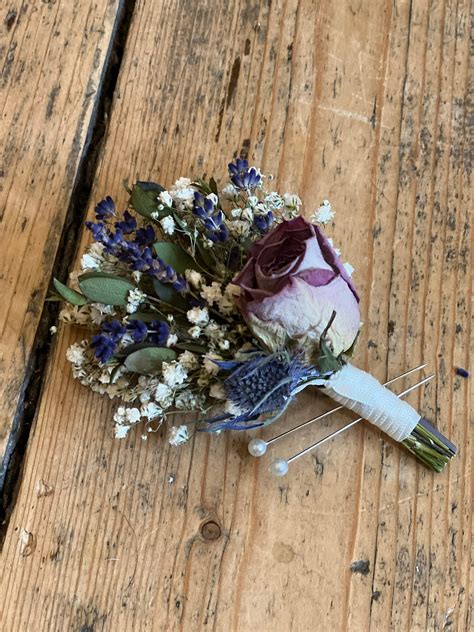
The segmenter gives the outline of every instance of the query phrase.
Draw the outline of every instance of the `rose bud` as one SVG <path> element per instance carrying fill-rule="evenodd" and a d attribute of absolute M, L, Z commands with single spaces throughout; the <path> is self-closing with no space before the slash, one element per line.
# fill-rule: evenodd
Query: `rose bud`
<path fill-rule="evenodd" d="M 326 341 L 336 356 L 347 350 L 353 345 L 360 327 L 359 297 L 351 280 L 335 251 L 320 228 L 311 224 L 300 216 L 290 221 L 284 221 L 252 246 L 247 264 L 233 282 L 244 290 L 238 300 L 239 307 L 252 332 L 270 351 L 277 351 L 290 341 L 311 357 L 319 348 L 320 339 L 335 311 L 335 317 L 326 335 Z"/>

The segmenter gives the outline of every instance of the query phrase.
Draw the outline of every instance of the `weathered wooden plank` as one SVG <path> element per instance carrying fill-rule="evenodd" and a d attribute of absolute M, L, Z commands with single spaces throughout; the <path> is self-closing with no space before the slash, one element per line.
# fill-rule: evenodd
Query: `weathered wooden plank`
<path fill-rule="evenodd" d="M 0 462 L 4 453 L 12 422 L 23 388 L 31 351 L 77 171 L 97 100 L 104 64 L 107 58 L 120 0 L 76 2 L 33 2 L 7 2 L 2 4 L 0 45 L 2 53 L 2 124 L 0 139 L 2 149 L 0 217 L 2 236 L 0 291 L 2 298 L 0 310 L 1 347 L 0 414 Z"/>
<path fill-rule="evenodd" d="M 274 0 L 270 5 L 256 2 L 139 3 L 134 16 L 103 157 L 94 189 L 96 197 L 120 190 L 122 178 L 150 177 L 168 184 L 180 174 L 223 173 L 227 157 L 242 148 L 277 177 L 281 187 L 300 191 L 309 212 L 326 195 L 338 210 L 334 239 L 357 270 L 365 324 L 356 361 L 382 378 L 425 359 L 440 377 L 420 398 L 420 405 L 462 449 L 446 473 L 433 476 L 371 427 L 362 427 L 328 445 L 312 458 L 294 465 L 286 480 L 271 480 L 264 464 L 249 460 L 243 435 L 200 436 L 180 450 L 169 449 L 161 435 L 142 443 L 137 435 L 117 444 L 109 421 L 114 408 L 70 379 L 64 356 L 65 348 L 80 334 L 61 328 L 29 446 L 18 500 L 6 534 L 0 608 L 6 630 L 40 629 L 167 630 L 413 630 L 469 629 L 470 498 L 471 490 L 468 383 L 454 376 L 454 364 L 466 365 L 470 341 L 469 252 L 470 165 L 464 142 L 467 121 L 468 3 L 394 2 L 384 6 L 364 0 L 353 6 L 342 3 Z M 306 392 L 279 427 L 324 409 L 329 403 Z M 288 454 L 341 423 L 335 420 L 303 433 L 275 454 Z M 22 528 L 34 535 L 34 551 L 25 558 L 18 553 Z M 35 489 L 41 479 L 54 487 L 54 493 L 38 498 Z"/>

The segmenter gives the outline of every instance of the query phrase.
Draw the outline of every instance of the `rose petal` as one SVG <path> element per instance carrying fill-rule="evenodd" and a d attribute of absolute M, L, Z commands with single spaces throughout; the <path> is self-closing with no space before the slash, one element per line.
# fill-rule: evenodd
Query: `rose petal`
<path fill-rule="evenodd" d="M 314 269 L 312 270 L 306 270 L 302 272 L 298 273 L 297 277 L 303 280 L 311 286 L 316 287 L 326 285 L 335 278 L 336 274 L 333 270 L 319 269 Z"/>
<path fill-rule="evenodd" d="M 350 288 L 358 302 L 360 300 L 354 284 L 350 276 L 349 276 L 340 259 L 326 237 L 322 230 L 316 226 L 315 231 L 321 250 L 325 259 L 341 276 Z"/>
<path fill-rule="evenodd" d="M 252 313 L 264 322 L 276 323 L 286 330 L 289 337 L 293 339 L 301 339 L 301 344 L 303 351 L 309 339 L 317 342 L 327 325 L 334 310 L 336 315 L 327 335 L 328 339 L 332 344 L 334 354 L 337 355 L 350 348 L 358 332 L 360 323 L 360 313 L 358 303 L 352 292 L 348 291 L 345 280 L 337 275 L 332 281 L 325 285 L 317 287 L 311 286 L 302 279 L 293 277 L 281 292 L 259 301 L 253 301 L 247 305 L 248 315 L 251 324 Z"/>
<path fill-rule="evenodd" d="M 311 237 L 311 225 L 301 216 L 289 221 L 284 221 L 271 231 L 264 237 L 252 245 L 250 252 L 250 257 L 257 257 L 259 253 L 264 247 L 281 240 L 286 236 L 292 235 L 299 240 L 303 241 Z"/>

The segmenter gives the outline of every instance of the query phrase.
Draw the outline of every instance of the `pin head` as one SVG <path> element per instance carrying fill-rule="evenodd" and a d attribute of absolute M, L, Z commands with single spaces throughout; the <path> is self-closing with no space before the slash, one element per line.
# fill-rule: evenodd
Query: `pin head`
<path fill-rule="evenodd" d="M 269 469 L 272 474 L 279 477 L 285 476 L 288 472 L 289 466 L 288 462 L 282 458 L 276 458 L 271 464 Z"/>
<path fill-rule="evenodd" d="M 249 442 L 248 446 L 248 450 L 251 455 L 255 457 L 261 457 L 266 453 L 267 449 L 267 442 L 261 439 L 255 438 Z"/>

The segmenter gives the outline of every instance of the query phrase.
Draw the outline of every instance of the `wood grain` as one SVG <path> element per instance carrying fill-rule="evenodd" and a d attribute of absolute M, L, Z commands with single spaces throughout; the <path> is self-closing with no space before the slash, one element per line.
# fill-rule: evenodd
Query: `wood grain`
<path fill-rule="evenodd" d="M 75 3 L 36 0 L 32 2 L 3 2 L 1 8 L 0 46 L 2 61 L 2 73 L 0 84 L 2 106 L 2 125 L 0 136 L 2 151 L 0 205 L 0 217 L 2 236 L 0 291 L 2 298 L 0 312 L 1 345 L 0 350 L 0 463 L 4 453 L 11 426 L 25 382 L 32 345 L 34 340 L 60 237 L 63 229 L 72 189 L 91 121 L 120 0 L 104 0 Z"/>
<path fill-rule="evenodd" d="M 466 137 L 472 104 L 468 99 L 469 3 L 413 1 L 340 3 L 287 0 L 270 2 L 181 2 L 137 3 L 116 93 L 107 140 L 94 189 L 94 198 L 113 192 L 122 204 L 121 179 L 151 178 L 168 185 L 179 175 L 223 174 L 228 157 L 244 150 L 266 171 L 275 173 L 280 189 L 300 192 L 309 213 L 326 196 L 337 210 L 334 240 L 355 267 L 365 323 L 356 361 L 381 379 L 425 360 L 438 378 L 414 403 L 461 447 L 446 473 L 433 475 L 369 425 L 354 429 L 307 459 L 294 463 L 286 480 L 273 480 L 265 469 L 269 460 L 251 461 L 243 435 L 199 436 L 179 450 L 168 447 L 163 435 L 141 442 L 139 432 L 121 443 L 113 439 L 110 403 L 84 389 L 70 378 L 63 353 L 81 332 L 60 328 L 26 458 L 20 492 L 5 538 L 0 608 L 2 627 L 9 632 L 31 630 L 288 630 L 303 631 L 468 630 L 473 623 L 469 586 L 472 493 L 468 382 L 454 375 L 455 365 L 467 366 L 470 346 L 470 244 L 471 162 Z M 314 393 L 304 393 L 277 429 L 328 408 L 329 403 Z M 301 433 L 273 455 L 290 454 L 348 419 L 348 415 Z M 19 544 L 24 529 L 34 537 L 35 549 L 25 557 Z M 36 487 L 40 479 L 55 489 L 51 495 L 37 497 Z"/>

